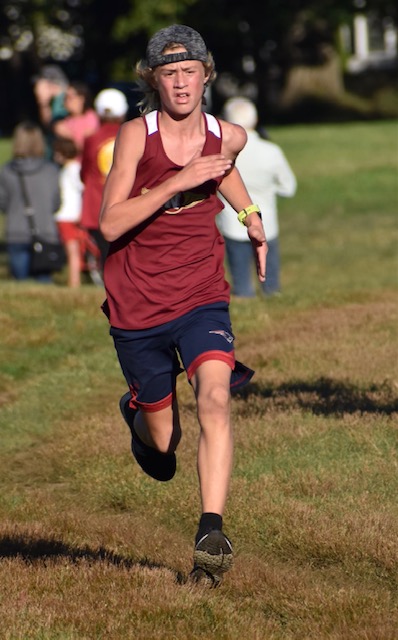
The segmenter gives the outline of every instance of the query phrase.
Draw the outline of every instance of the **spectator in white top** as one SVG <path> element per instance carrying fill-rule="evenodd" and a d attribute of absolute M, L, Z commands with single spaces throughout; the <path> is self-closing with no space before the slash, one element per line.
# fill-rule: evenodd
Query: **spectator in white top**
<path fill-rule="evenodd" d="M 260 286 L 265 295 L 270 296 L 280 293 L 279 230 L 277 208 L 277 196 L 292 197 L 296 190 L 296 178 L 284 154 L 278 145 L 262 138 L 256 130 L 258 115 L 255 105 L 248 98 L 236 97 L 228 100 L 224 106 L 224 118 L 228 121 L 240 125 L 246 130 L 248 138 L 246 145 L 238 156 L 236 164 L 253 202 L 259 205 L 268 246 L 266 280 Z M 255 297 L 253 273 L 254 258 L 252 248 L 245 227 L 241 225 L 229 204 L 221 197 L 226 208 L 217 216 L 217 225 L 225 240 L 227 262 L 232 282 L 232 294 L 238 297 Z"/>
<path fill-rule="evenodd" d="M 61 166 L 60 179 L 61 206 L 55 214 L 55 219 L 57 223 L 60 236 L 64 244 L 67 257 L 68 269 L 68 287 L 79 287 L 81 279 L 81 258 L 80 245 L 81 235 L 80 224 L 82 208 L 82 197 L 84 186 L 80 178 L 81 164 L 77 158 L 78 152 L 76 145 L 73 140 L 59 137 L 54 140 L 54 160 Z"/>

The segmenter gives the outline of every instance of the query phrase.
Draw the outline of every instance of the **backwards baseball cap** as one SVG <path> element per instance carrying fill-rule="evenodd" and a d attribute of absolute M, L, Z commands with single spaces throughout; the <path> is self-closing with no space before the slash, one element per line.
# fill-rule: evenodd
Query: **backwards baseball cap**
<path fill-rule="evenodd" d="M 162 65 L 187 60 L 197 60 L 206 63 L 208 56 L 208 51 L 205 43 L 201 35 L 191 27 L 184 25 L 172 25 L 162 29 L 155 33 L 149 41 L 146 51 L 146 59 L 144 64 L 152 68 Z M 184 52 L 163 54 L 163 51 L 172 43 L 177 43 L 183 45 L 187 51 Z"/>
<path fill-rule="evenodd" d="M 105 89 L 99 92 L 94 101 L 94 106 L 96 111 L 101 118 L 117 118 L 125 116 L 128 110 L 128 103 L 124 93 L 119 90 L 111 88 L 112 89 Z"/>
<path fill-rule="evenodd" d="M 69 84 L 68 78 L 61 68 L 57 65 L 44 65 L 40 70 L 32 79 L 34 83 L 35 82 L 41 79 L 44 79 L 50 82 L 63 86 Z"/>

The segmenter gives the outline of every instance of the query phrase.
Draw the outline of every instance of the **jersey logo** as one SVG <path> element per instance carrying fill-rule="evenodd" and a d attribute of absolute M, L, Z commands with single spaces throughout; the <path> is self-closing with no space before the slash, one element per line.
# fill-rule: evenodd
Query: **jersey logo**
<path fill-rule="evenodd" d="M 232 343 L 234 339 L 233 336 L 226 331 L 224 330 L 211 330 L 210 329 L 209 334 L 213 334 L 222 336 L 228 343 Z"/>
<path fill-rule="evenodd" d="M 208 196 L 208 194 L 195 192 L 185 191 L 187 192 L 181 192 L 177 194 L 171 198 L 163 205 L 164 213 L 171 215 L 175 215 L 185 210 L 191 209 L 205 200 Z M 145 187 L 141 189 L 141 194 L 147 193 L 150 190 Z"/>

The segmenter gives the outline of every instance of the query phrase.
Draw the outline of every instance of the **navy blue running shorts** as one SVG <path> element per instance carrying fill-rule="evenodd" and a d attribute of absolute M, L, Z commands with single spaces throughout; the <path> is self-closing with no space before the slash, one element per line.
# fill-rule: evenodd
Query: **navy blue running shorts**
<path fill-rule="evenodd" d="M 189 381 L 203 361 L 218 360 L 226 362 L 231 368 L 231 389 L 236 389 L 247 383 L 255 372 L 235 360 L 232 329 L 227 304 L 221 302 L 199 307 L 176 319 L 155 327 L 143 330 L 123 330 L 111 326 L 110 333 L 113 338 L 120 365 L 132 395 L 131 406 L 148 411 L 158 411 L 171 405 L 175 394 L 177 376 L 185 370 Z"/>

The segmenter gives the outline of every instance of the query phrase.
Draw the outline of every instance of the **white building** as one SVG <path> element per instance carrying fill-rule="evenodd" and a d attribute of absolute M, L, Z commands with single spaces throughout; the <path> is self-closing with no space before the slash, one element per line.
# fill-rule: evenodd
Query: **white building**
<path fill-rule="evenodd" d="M 348 55 L 346 70 L 352 73 L 356 73 L 373 68 L 378 69 L 394 67 L 397 63 L 397 29 L 392 19 L 388 17 L 381 19 L 371 14 L 356 14 L 351 28 L 347 23 L 340 28 L 340 36 L 343 49 Z"/>

